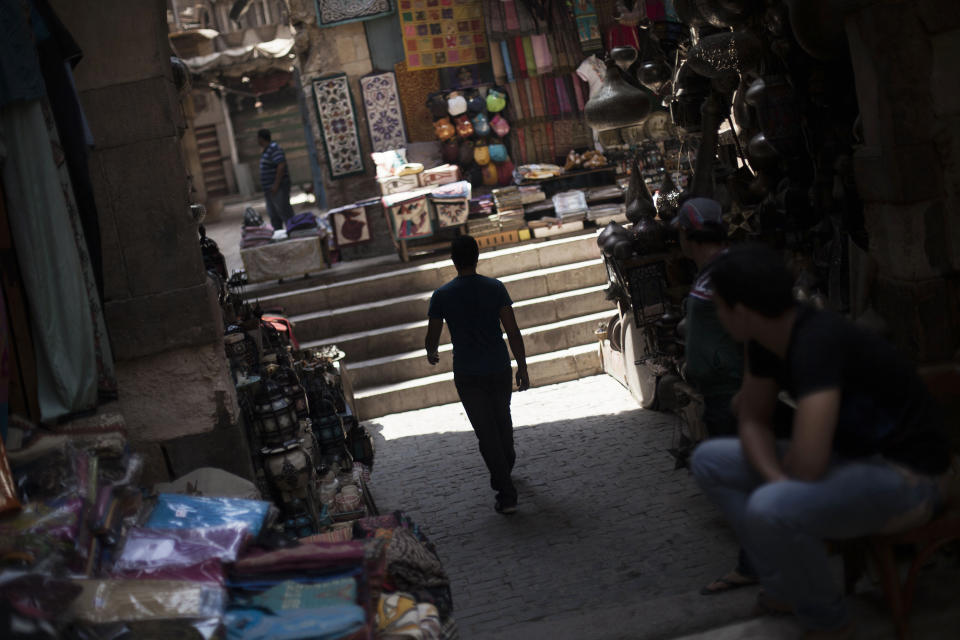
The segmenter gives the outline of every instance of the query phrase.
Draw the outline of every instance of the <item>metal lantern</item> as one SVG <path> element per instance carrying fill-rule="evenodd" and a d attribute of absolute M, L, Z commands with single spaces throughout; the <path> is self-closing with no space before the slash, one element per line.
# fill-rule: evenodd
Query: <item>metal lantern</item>
<path fill-rule="evenodd" d="M 267 376 L 254 400 L 254 420 L 258 436 L 265 445 L 275 447 L 298 437 L 299 423 L 297 413 L 293 403 L 284 392 L 284 388 L 275 379 L 278 367 L 274 365 L 267 368 Z"/>

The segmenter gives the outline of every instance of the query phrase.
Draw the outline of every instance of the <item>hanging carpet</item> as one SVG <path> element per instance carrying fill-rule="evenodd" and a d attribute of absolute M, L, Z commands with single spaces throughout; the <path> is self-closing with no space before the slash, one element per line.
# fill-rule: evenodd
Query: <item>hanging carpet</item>
<path fill-rule="evenodd" d="M 323 136 L 331 178 L 336 179 L 363 173 L 364 167 L 354 108 L 346 74 L 338 74 L 314 80 L 313 85 L 320 126 Z"/>
<path fill-rule="evenodd" d="M 373 152 L 387 151 L 406 147 L 406 138 L 403 117 L 396 78 L 393 72 L 386 72 L 361 78 L 360 83 Z"/>

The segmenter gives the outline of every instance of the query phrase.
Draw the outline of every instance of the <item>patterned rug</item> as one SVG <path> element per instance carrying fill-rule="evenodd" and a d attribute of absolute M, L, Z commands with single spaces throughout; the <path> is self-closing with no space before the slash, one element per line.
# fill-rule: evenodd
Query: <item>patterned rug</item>
<path fill-rule="evenodd" d="M 360 82 L 373 152 L 387 151 L 406 147 L 406 136 L 402 111 L 396 79 L 394 72 L 386 72 L 361 78 Z"/>
<path fill-rule="evenodd" d="M 346 74 L 337 74 L 312 81 L 320 125 L 323 135 L 331 178 L 336 179 L 364 172 L 363 156 L 357 129 L 356 117 Z"/>
<path fill-rule="evenodd" d="M 395 64 L 396 79 L 409 141 L 415 142 L 430 142 L 436 140 L 431 116 L 425 105 L 427 98 L 431 92 L 441 90 L 437 69 L 421 70 L 408 70 L 406 61 Z"/>
<path fill-rule="evenodd" d="M 321 27 L 359 20 L 366 20 L 389 14 L 393 12 L 392 0 L 315 0 L 318 22 Z"/>

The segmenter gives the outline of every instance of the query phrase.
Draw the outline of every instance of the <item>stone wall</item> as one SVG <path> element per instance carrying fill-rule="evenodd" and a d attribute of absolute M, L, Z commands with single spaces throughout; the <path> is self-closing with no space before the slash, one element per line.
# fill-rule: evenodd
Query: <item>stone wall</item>
<path fill-rule="evenodd" d="M 53 0 L 52 5 L 85 54 L 75 71 L 76 82 L 95 140 L 90 163 L 102 233 L 105 286 L 105 311 L 116 363 L 120 401 L 131 439 L 139 444 L 168 442 L 175 438 L 217 430 L 227 442 L 238 438 L 236 399 L 223 350 L 222 325 L 215 295 L 203 268 L 196 227 L 189 213 L 187 173 L 180 145 L 185 126 L 182 107 L 172 77 L 164 0 L 133 2 L 122 0 Z M 168 451 L 164 465 L 156 459 L 160 454 L 155 446 L 147 468 L 160 470 L 179 467 Z"/>
<path fill-rule="evenodd" d="M 870 239 L 870 254 L 878 262 L 879 272 L 872 298 L 877 311 L 887 320 L 901 348 L 920 362 L 944 361 L 960 356 L 960 147 L 960 88 L 956 68 L 960 53 L 960 4 L 952 0 L 918 0 L 895 2 L 873 2 L 846 17 L 846 29 L 855 71 L 865 144 L 856 152 L 854 162 L 858 188 L 865 203 L 865 217 Z"/>
<path fill-rule="evenodd" d="M 295 51 L 307 102 L 311 129 L 322 169 L 328 207 L 333 208 L 379 194 L 374 167 L 368 153 L 371 147 L 358 79 L 373 70 L 362 21 L 321 29 L 317 24 L 314 0 L 289 0 L 291 23 L 295 33 Z M 347 73 L 357 117 L 357 123 L 366 171 L 364 175 L 331 180 L 321 132 L 318 123 L 312 88 L 312 80 L 335 73 Z"/>

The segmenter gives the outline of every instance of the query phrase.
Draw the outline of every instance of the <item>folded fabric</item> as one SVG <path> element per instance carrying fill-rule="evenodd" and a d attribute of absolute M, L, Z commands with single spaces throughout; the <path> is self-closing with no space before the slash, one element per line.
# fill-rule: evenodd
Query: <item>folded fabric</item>
<path fill-rule="evenodd" d="M 253 539 L 258 536 L 271 504 L 267 502 L 232 498 L 219 498 L 173 494 L 159 494 L 156 505 L 144 526 L 155 529 L 190 529 L 239 525 L 245 527 Z"/>
<path fill-rule="evenodd" d="M 508 44 L 506 40 L 500 40 L 499 45 L 507 81 L 513 83 L 515 78 L 512 64 L 511 63 L 510 55 L 508 49 Z"/>
<path fill-rule="evenodd" d="M 288 232 L 287 237 L 289 239 L 305 238 L 310 237 L 315 237 L 320 235 L 320 231 L 319 227 L 309 228 L 299 229 L 294 231 Z"/>
<path fill-rule="evenodd" d="M 273 241 L 282 241 L 288 239 L 287 231 L 284 229 L 280 229 L 274 231 L 272 238 Z"/>
<path fill-rule="evenodd" d="M 100 624 L 104 623 L 183 618 L 210 618 L 222 615 L 226 602 L 226 592 L 221 588 L 212 584 L 159 580 L 81 580 L 76 582 L 83 589 L 70 608 L 71 616 L 83 621 Z"/>
<path fill-rule="evenodd" d="M 276 613 L 287 610 L 304 609 L 314 609 L 345 604 L 357 604 L 357 580 L 352 576 L 338 576 L 308 584 L 296 581 L 284 581 L 250 598 L 250 605 Z"/>
<path fill-rule="evenodd" d="M 230 526 L 189 529 L 162 530 L 136 527 L 128 532 L 122 552 L 115 565 L 118 570 L 126 570 L 175 566 L 187 566 L 201 563 L 206 560 L 215 559 L 225 562 L 234 562 L 248 535 L 244 523 Z"/>
<path fill-rule="evenodd" d="M 535 63 L 538 74 L 550 73 L 553 69 L 553 62 L 551 53 L 547 41 L 546 35 L 541 34 L 531 36 L 531 39 Z"/>
<path fill-rule="evenodd" d="M 434 199 L 469 199 L 471 195 L 471 184 L 467 181 L 459 181 L 438 187 L 432 191 L 431 196 Z"/>
<path fill-rule="evenodd" d="M 271 551 L 253 551 L 238 560 L 234 566 L 234 572 L 239 575 L 246 575 L 262 573 L 277 573 L 289 570 L 320 571 L 333 572 L 347 569 L 362 565 L 364 558 L 364 544 L 359 540 L 339 543 L 318 543 L 302 544 L 296 547 Z"/>
<path fill-rule="evenodd" d="M 224 617 L 228 640 L 332 640 L 341 638 L 363 627 L 366 619 L 364 610 L 358 605 L 343 604 L 310 609 L 287 610 L 277 615 L 251 608 L 230 609 Z"/>
<path fill-rule="evenodd" d="M 315 228 L 317 225 L 317 221 L 313 212 L 304 212 L 293 216 L 285 222 L 285 228 L 288 234 L 292 231 L 305 228 Z"/>

